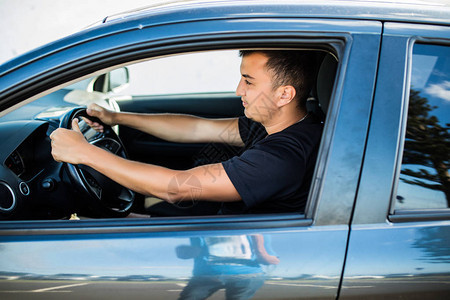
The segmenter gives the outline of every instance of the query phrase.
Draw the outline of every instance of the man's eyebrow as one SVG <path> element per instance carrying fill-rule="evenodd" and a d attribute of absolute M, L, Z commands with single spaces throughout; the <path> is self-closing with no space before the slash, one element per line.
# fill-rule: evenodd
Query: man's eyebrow
<path fill-rule="evenodd" d="M 255 79 L 255 78 L 247 74 L 243 74 L 241 75 L 245 78 L 251 79 Z"/>

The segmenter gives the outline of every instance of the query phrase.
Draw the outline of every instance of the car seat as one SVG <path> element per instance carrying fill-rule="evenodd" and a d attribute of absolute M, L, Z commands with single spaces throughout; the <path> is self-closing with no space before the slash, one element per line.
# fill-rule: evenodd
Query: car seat
<path fill-rule="evenodd" d="M 327 53 L 323 58 L 318 71 L 317 76 L 316 84 L 312 91 L 312 97 L 309 98 L 307 102 L 307 108 L 308 112 L 313 112 L 324 123 L 327 112 L 330 100 L 333 90 L 338 63 L 334 55 Z"/>

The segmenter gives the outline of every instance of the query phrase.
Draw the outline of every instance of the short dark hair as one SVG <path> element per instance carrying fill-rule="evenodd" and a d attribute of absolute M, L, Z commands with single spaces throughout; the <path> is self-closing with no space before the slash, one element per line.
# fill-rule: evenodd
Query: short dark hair
<path fill-rule="evenodd" d="M 297 99 L 299 108 L 306 111 L 306 102 L 315 81 L 316 59 L 315 51 L 299 50 L 240 50 L 238 54 L 242 57 L 255 53 L 260 53 L 268 58 L 266 65 L 267 70 L 272 73 L 273 83 L 273 90 L 283 85 L 290 85 L 294 87 L 296 91 L 296 95 L 295 99 Z"/>

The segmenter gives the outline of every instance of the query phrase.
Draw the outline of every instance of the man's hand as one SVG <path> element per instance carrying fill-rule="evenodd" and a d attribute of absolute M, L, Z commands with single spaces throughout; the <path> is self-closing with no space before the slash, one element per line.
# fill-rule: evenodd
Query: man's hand
<path fill-rule="evenodd" d="M 86 140 L 80 130 L 78 123 L 78 119 L 72 119 L 72 130 L 68 129 L 60 128 L 55 130 L 50 136 L 52 149 L 51 153 L 53 157 L 56 161 L 63 162 L 67 162 L 73 164 L 83 164 L 84 156 L 87 152 L 87 148 L 91 146 Z"/>
<path fill-rule="evenodd" d="M 265 248 L 264 243 L 264 239 L 263 235 L 259 234 L 257 234 L 252 236 L 256 244 L 256 248 L 255 250 L 258 262 L 265 265 L 275 265 L 279 264 L 280 261 L 278 257 L 269 254 Z"/>
<path fill-rule="evenodd" d="M 112 126 L 116 125 L 114 122 L 114 118 L 115 112 L 106 109 L 96 104 L 91 104 L 86 110 L 87 114 L 90 116 L 96 117 L 99 119 L 105 124 Z M 97 131 L 102 132 L 103 132 L 104 128 L 102 125 L 97 122 L 94 122 L 87 118 L 83 118 L 84 121 L 92 128 Z"/>

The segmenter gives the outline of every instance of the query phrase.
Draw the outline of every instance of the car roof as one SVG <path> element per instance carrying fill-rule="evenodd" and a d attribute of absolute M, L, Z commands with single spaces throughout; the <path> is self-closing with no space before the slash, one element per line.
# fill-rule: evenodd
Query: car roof
<path fill-rule="evenodd" d="M 374 20 L 415 23 L 450 24 L 450 0 L 393 0 L 389 1 L 383 0 L 282 0 L 276 1 L 268 0 L 174 0 L 161 3 L 105 17 L 100 23 L 107 23 L 119 20 L 171 13 L 178 11 L 192 14 L 193 8 L 205 19 L 217 17 L 218 13 L 231 18 L 240 17 L 308 17 L 340 19 Z"/>

